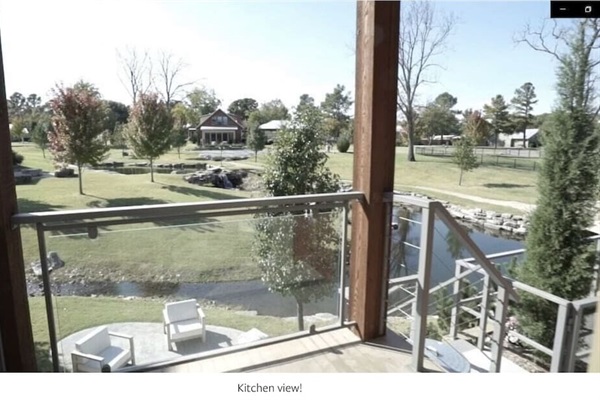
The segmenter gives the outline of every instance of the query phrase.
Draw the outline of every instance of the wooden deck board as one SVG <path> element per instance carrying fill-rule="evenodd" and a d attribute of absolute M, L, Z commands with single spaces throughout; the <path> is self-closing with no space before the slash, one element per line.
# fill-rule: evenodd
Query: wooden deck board
<path fill-rule="evenodd" d="M 410 372 L 411 354 L 404 351 L 392 350 L 392 346 L 384 347 L 365 344 L 353 333 L 349 329 L 341 328 L 279 343 L 271 344 L 234 353 L 221 355 L 203 360 L 192 361 L 185 364 L 164 368 L 162 372 L 262 372 L 320 373 L 333 372 Z M 435 370 L 440 370 L 427 360 L 425 366 Z"/>

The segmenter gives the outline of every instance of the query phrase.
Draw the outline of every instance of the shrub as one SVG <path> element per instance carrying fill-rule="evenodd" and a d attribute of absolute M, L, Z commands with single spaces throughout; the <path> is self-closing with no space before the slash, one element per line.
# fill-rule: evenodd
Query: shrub
<path fill-rule="evenodd" d="M 18 165 L 22 164 L 23 160 L 24 160 L 24 156 L 15 152 L 16 151 L 12 151 L 13 166 L 14 165 Z"/>
<path fill-rule="evenodd" d="M 342 153 L 346 153 L 348 150 L 350 146 L 350 142 L 348 138 L 345 136 L 341 136 L 338 140 L 336 146 L 339 152 Z"/>

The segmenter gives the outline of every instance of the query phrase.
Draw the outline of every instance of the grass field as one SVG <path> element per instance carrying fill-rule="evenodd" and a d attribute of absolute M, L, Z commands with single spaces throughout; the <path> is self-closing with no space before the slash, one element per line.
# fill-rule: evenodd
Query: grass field
<path fill-rule="evenodd" d="M 252 216 L 171 221 L 104 228 L 100 230 L 99 239 L 92 240 L 82 231 L 52 231 L 47 235 L 48 250 L 57 251 L 71 268 L 56 271 L 54 278 L 63 281 L 91 278 L 99 280 L 172 281 L 191 282 L 256 279 L 260 276 L 250 254 L 253 235 Z M 77 178 L 43 178 L 32 184 L 17 186 L 20 208 L 22 212 L 168 203 L 195 202 L 240 198 L 259 195 L 248 191 L 230 191 L 187 184 L 179 175 L 156 174 L 154 183 L 150 183 L 149 174 L 133 175 L 112 174 L 101 171 L 86 170 L 83 174 L 84 195 L 79 195 Z M 483 166 L 465 175 L 463 186 L 457 184 L 459 171 L 449 158 L 420 156 L 415 163 L 406 162 L 406 148 L 397 148 L 395 186 L 398 190 L 413 190 L 461 205 L 513 212 L 508 207 L 492 207 L 448 194 L 441 194 L 429 188 L 499 200 L 513 200 L 534 204 L 536 196 L 536 172 L 489 166 Z M 44 159 L 41 151 L 33 145 L 16 143 L 14 149 L 25 156 L 24 166 L 49 171 L 54 170 L 48 153 Z M 352 180 L 353 153 L 329 153 L 329 167 L 344 179 Z M 40 258 L 34 229 L 24 228 L 22 232 L 26 265 Z M 181 159 L 174 151 L 162 157 L 156 162 L 173 162 L 196 160 L 198 151 L 182 152 Z M 258 168 L 264 166 L 265 155 L 260 155 L 257 162 L 252 158 L 234 164 Z M 108 160 L 139 162 L 123 156 L 119 150 L 112 150 Z"/>

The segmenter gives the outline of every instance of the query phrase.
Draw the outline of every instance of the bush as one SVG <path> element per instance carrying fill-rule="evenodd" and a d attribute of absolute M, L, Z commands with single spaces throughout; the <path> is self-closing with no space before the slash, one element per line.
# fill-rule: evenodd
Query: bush
<path fill-rule="evenodd" d="M 339 138 L 336 145 L 337 149 L 340 153 L 346 153 L 348 150 L 350 146 L 350 142 L 348 138 L 344 136 L 343 136 Z"/>
<path fill-rule="evenodd" d="M 23 160 L 24 160 L 24 156 L 15 152 L 16 151 L 12 151 L 12 157 L 13 161 L 12 164 L 14 165 L 18 165 L 22 164 Z"/>

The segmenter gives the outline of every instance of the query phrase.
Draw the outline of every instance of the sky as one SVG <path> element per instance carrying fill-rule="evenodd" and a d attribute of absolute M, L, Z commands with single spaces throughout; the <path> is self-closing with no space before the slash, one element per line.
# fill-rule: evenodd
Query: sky
<path fill-rule="evenodd" d="M 260 103 L 278 98 L 289 106 L 296 105 L 301 94 L 308 93 L 318 102 L 339 83 L 354 94 L 356 2 L 348 0 L 323 1 L 238 1 L 78 0 L 0 0 L 0 26 L 7 92 L 36 93 L 47 101 L 55 84 L 72 85 L 81 78 L 99 87 L 104 98 L 130 104 L 131 98 L 123 82 L 121 65 L 117 54 L 131 47 L 150 54 L 169 53 L 186 63 L 180 80 L 213 89 L 226 107 L 237 98 L 252 97 Z M 516 45 L 512 39 L 528 22 L 537 27 L 549 16 L 549 1 L 463 1 L 438 1 L 434 4 L 439 15 L 455 14 L 458 21 L 444 54 L 435 60 L 442 66 L 431 75 L 437 82 L 422 87 L 418 100 L 422 105 L 446 90 L 458 98 L 457 109 L 481 109 L 494 95 L 501 94 L 507 99 L 512 98 L 516 88 L 529 81 L 534 84 L 539 99 L 533 113 L 549 112 L 554 104 L 555 67 L 551 56 L 533 51 L 524 44 Z"/>

